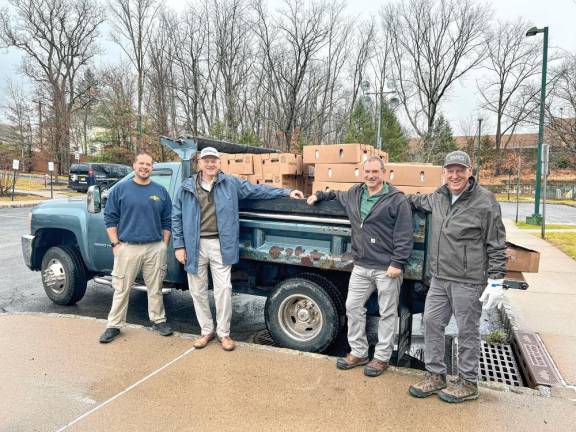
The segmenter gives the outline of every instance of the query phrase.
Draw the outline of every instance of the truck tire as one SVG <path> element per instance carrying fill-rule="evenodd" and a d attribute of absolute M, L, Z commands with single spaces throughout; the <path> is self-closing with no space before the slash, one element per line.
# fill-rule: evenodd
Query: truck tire
<path fill-rule="evenodd" d="M 337 284 L 330 279 L 320 274 L 316 273 L 308 272 L 303 273 L 299 273 L 298 277 L 302 278 L 307 279 L 321 286 L 334 300 L 338 310 L 341 320 L 341 327 L 343 327 L 346 319 L 345 298 L 344 293 L 338 288 Z"/>
<path fill-rule="evenodd" d="M 56 246 L 49 249 L 45 254 L 42 261 L 41 272 L 44 289 L 48 297 L 55 303 L 59 305 L 73 305 L 82 299 L 85 293 L 87 285 L 87 279 L 86 270 L 79 252 L 77 248 L 69 246 Z"/>
<path fill-rule="evenodd" d="M 265 317 L 266 325 L 273 339 L 281 346 L 302 351 L 313 352 L 324 352 L 334 343 L 341 329 L 339 311 L 336 302 L 322 286 L 315 282 L 305 278 L 296 277 L 284 280 L 277 285 L 274 291 L 267 299 L 265 306 Z"/>

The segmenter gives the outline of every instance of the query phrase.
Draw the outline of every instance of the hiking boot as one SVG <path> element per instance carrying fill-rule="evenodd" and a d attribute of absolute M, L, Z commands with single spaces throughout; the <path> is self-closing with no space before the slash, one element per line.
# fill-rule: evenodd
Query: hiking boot
<path fill-rule="evenodd" d="M 460 376 L 455 382 L 449 384 L 447 388 L 438 392 L 438 396 L 444 401 L 450 403 L 460 403 L 469 400 L 477 399 L 479 395 L 478 391 L 478 387 L 476 383 L 467 380 Z"/>
<path fill-rule="evenodd" d="M 337 368 L 343 370 L 347 370 L 355 367 L 360 366 L 366 365 L 369 361 L 368 357 L 362 357 L 364 358 L 354 356 L 351 352 L 344 358 L 338 358 L 336 363 Z"/>
<path fill-rule="evenodd" d="M 218 341 L 219 341 L 223 350 L 228 351 L 233 351 L 235 348 L 235 343 L 229 336 L 226 336 L 222 337 L 218 337 Z"/>
<path fill-rule="evenodd" d="M 364 368 L 364 374 L 369 377 L 376 377 L 380 375 L 389 367 L 389 363 L 375 358 L 367 364 Z"/>
<path fill-rule="evenodd" d="M 205 335 L 204 335 L 194 341 L 193 344 L 194 348 L 199 349 L 201 349 L 205 347 L 208 343 L 214 339 L 214 333 L 210 333 Z"/>
<path fill-rule="evenodd" d="M 421 381 L 416 384 L 412 385 L 409 389 L 409 393 L 413 396 L 420 398 L 424 398 L 438 392 L 443 389 L 447 388 L 446 376 L 444 375 L 437 374 L 426 372 L 424 380 Z"/>
<path fill-rule="evenodd" d="M 101 335 L 100 340 L 99 338 L 100 343 L 108 343 L 114 340 L 120 333 L 120 329 L 116 328 L 107 328 L 103 334 Z"/>
<path fill-rule="evenodd" d="M 173 334 L 172 328 L 165 322 L 160 322 L 162 323 L 155 323 L 152 325 L 152 329 L 159 332 L 161 336 L 169 336 Z"/>

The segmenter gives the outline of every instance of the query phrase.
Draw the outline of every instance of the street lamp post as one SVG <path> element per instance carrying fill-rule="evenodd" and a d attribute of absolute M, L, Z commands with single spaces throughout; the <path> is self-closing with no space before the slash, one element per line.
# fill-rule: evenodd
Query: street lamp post
<path fill-rule="evenodd" d="M 478 134 L 477 151 L 476 178 L 479 184 L 480 173 L 480 169 L 481 161 L 480 163 L 481 157 L 481 127 L 483 119 L 479 117 L 478 122 Z"/>
<path fill-rule="evenodd" d="M 543 58 L 542 65 L 541 88 L 540 111 L 537 150 L 537 166 L 536 181 L 535 200 L 534 215 L 527 217 L 526 222 L 530 224 L 539 225 L 542 223 L 542 217 L 539 212 L 540 204 L 541 187 L 542 167 L 542 152 L 544 136 L 544 123 L 546 86 L 547 64 L 548 38 L 548 26 L 540 29 L 533 27 L 527 31 L 526 36 L 529 37 L 534 36 L 539 33 L 543 33 Z"/>
<path fill-rule="evenodd" d="M 377 130 L 376 147 L 378 150 L 382 150 L 381 133 L 381 124 L 382 112 L 383 100 L 386 95 L 390 94 L 394 94 L 397 92 L 395 90 L 387 91 L 378 91 L 370 92 L 366 91 L 370 88 L 370 83 L 367 81 L 363 81 L 361 85 L 362 90 L 364 95 L 372 95 L 376 96 L 379 104 L 378 115 Z M 397 105 L 399 101 L 397 98 L 391 98 L 390 102 L 393 105 Z"/>

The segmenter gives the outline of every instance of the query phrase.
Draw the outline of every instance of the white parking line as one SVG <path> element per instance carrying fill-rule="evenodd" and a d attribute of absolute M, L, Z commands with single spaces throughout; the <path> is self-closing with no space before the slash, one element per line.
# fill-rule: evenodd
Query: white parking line
<path fill-rule="evenodd" d="M 75 419 L 58 430 L 57 432 L 63 431 L 85 418 L 96 411 L 112 402 L 149 379 L 187 355 L 196 349 L 192 347 L 163 366 L 131 385 L 121 392 L 115 395 L 99 405 Z"/>
<path fill-rule="evenodd" d="M 26 219 L 29 217 L 27 216 L 12 216 L 8 215 L 0 214 L 0 218 L 1 217 L 12 219 Z"/>

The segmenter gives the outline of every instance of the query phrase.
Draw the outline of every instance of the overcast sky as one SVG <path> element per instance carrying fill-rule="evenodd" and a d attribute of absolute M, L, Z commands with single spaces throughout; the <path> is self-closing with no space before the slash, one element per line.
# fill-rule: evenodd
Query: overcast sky
<path fill-rule="evenodd" d="M 495 13 L 494 18 L 504 20 L 514 20 L 521 17 L 539 27 L 549 26 L 549 40 L 550 46 L 559 48 L 576 53 L 576 31 L 573 26 L 576 19 L 576 0 L 494 0 L 487 2 L 493 5 Z M 485 118 L 483 133 L 489 133 L 493 125 L 488 115 L 479 111 L 479 101 L 476 89 L 476 81 L 482 76 L 480 71 L 470 72 L 467 78 L 459 81 L 453 86 L 441 109 L 454 129 L 455 134 L 463 134 L 470 130 L 469 124 L 474 124 L 479 116 Z M 19 55 L 13 50 L 0 50 L 0 105 L 4 104 L 5 83 L 9 80 L 21 80 L 18 75 Z M 375 16 L 382 5 L 387 3 L 387 0 L 354 0 L 348 2 L 348 11 L 350 15 Z M 105 41 L 100 42 L 107 53 L 105 62 L 115 62 L 115 56 L 119 62 L 121 51 L 108 40 L 108 34 L 104 34 Z M 183 0 L 167 0 L 166 4 L 172 7 L 180 8 L 187 2 Z M 8 0 L 0 0 L 0 7 L 7 7 Z M 273 7 L 281 1 L 272 0 L 268 3 Z M 105 60 L 101 58 L 99 63 Z M 542 38 L 540 34 L 536 37 Z"/>

